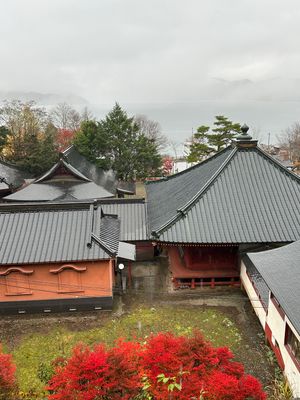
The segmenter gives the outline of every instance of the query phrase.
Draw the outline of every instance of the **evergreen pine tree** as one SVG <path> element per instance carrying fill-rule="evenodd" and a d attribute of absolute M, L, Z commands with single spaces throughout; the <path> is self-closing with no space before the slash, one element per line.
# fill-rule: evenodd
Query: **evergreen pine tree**
<path fill-rule="evenodd" d="M 224 148 L 229 145 L 234 136 L 241 132 L 241 125 L 238 123 L 234 123 L 224 116 L 220 115 L 215 117 L 216 119 L 214 123 L 215 128 L 210 131 L 213 133 L 209 133 L 210 127 L 202 125 L 197 129 L 197 133 L 194 135 L 192 143 L 189 148 L 189 153 L 186 159 L 190 162 L 197 162 L 207 158 L 210 155 L 220 151 Z"/>
<path fill-rule="evenodd" d="M 238 123 L 234 123 L 226 117 L 221 115 L 222 116 L 216 116 L 216 121 L 213 123 L 216 127 L 212 129 L 213 134 L 207 135 L 209 145 L 215 148 L 217 152 L 229 145 L 234 136 L 241 132 L 241 125 Z"/>

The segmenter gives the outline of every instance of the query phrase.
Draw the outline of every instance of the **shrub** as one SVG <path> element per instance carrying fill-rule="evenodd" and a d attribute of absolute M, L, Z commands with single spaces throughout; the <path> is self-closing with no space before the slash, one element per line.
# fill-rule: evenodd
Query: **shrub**
<path fill-rule="evenodd" d="M 12 356 L 9 354 L 4 354 L 2 351 L 2 347 L 0 344 L 0 399 L 6 400 L 14 398 L 15 388 L 15 372 L 16 368 L 12 361 Z"/>
<path fill-rule="evenodd" d="M 206 400 L 265 400 L 266 396 L 258 380 L 244 373 L 243 365 L 233 361 L 233 354 L 226 348 L 213 348 L 210 343 L 204 340 L 202 335 L 196 331 L 191 337 L 175 336 L 170 333 L 161 333 L 151 336 L 146 343 L 141 344 L 137 341 L 127 342 L 121 339 L 116 342 L 115 347 L 108 349 L 101 345 L 92 350 L 85 346 L 79 345 L 74 348 L 72 356 L 68 359 L 57 363 L 54 375 L 49 383 L 50 394 L 49 399 L 56 400 L 89 400 L 104 399 L 109 400 L 150 399 L 161 400 L 165 399 L 184 400 L 199 398 Z"/>

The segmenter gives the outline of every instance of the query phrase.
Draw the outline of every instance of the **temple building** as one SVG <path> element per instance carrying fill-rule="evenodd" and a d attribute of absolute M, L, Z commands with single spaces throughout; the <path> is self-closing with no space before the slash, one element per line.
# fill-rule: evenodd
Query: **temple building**
<path fill-rule="evenodd" d="M 241 276 L 242 284 L 248 295 L 254 310 L 257 315 L 264 330 L 269 343 L 275 354 L 278 362 L 289 382 L 291 388 L 295 397 L 300 398 L 300 240 L 293 243 L 279 248 L 257 253 L 249 253 L 243 257 L 241 267 Z"/>
<path fill-rule="evenodd" d="M 151 238 L 158 248 L 169 256 L 169 268 L 175 288 L 211 285 L 240 285 L 240 257 L 247 251 L 256 251 L 280 246 L 300 239 L 300 178 L 291 172 L 257 146 L 257 141 L 252 139 L 248 132 L 248 127 L 244 126 L 241 133 L 228 147 L 206 160 L 180 173 L 147 184 L 148 219 Z"/>
<path fill-rule="evenodd" d="M 134 240 L 137 227 L 141 222 L 137 219 L 131 226 L 132 232 L 125 227 L 121 227 L 121 221 L 118 215 L 110 213 L 111 205 L 103 206 L 97 203 L 58 203 L 41 203 L 13 205 L 4 204 L 0 205 L 0 314 L 38 312 L 71 311 L 93 309 L 111 309 L 113 302 L 113 293 L 118 259 L 122 262 L 135 260 L 135 245 L 121 240 L 122 238 Z M 143 231 L 138 234 L 143 237 Z"/>

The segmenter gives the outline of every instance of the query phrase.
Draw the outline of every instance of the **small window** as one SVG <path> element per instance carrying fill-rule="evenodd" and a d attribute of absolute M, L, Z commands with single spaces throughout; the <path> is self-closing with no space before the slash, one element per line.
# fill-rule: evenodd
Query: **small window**
<path fill-rule="evenodd" d="M 82 284 L 82 272 L 86 271 L 86 267 L 79 267 L 72 265 L 65 265 L 55 270 L 50 270 L 51 273 L 57 274 L 58 284 L 58 293 L 72 293 L 85 292 Z"/>
<path fill-rule="evenodd" d="M 288 325 L 286 325 L 286 332 L 285 339 L 285 343 L 288 349 L 294 360 L 300 368 L 300 343 L 296 336 Z"/>
<path fill-rule="evenodd" d="M 0 272 L 1 279 L 4 279 L 5 285 L 5 295 L 12 296 L 31 295 L 32 293 L 30 285 L 29 275 L 33 273 L 33 271 L 26 270 L 22 268 L 13 267 L 6 270 L 7 271 Z"/>
<path fill-rule="evenodd" d="M 274 296 L 272 292 L 271 295 L 271 300 L 279 314 L 282 318 L 283 320 L 285 316 L 285 313 L 277 299 Z"/>

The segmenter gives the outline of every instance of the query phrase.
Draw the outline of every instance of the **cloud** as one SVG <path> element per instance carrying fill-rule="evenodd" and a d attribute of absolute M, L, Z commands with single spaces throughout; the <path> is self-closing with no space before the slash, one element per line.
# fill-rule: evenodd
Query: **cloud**
<path fill-rule="evenodd" d="M 225 1 L 215 0 L 206 1 L 192 0 L 153 0 L 149 1 L 133 0 L 10 0 L 1 3 L 0 47 L 1 51 L 0 76 L 0 88 L 7 91 L 26 91 L 70 93 L 84 97 L 97 106 L 119 102 L 129 104 L 145 104 L 194 103 L 206 101 L 228 101 L 237 106 L 243 101 L 258 101 L 276 102 L 299 101 L 300 85 L 299 77 L 300 63 L 299 39 L 300 33 L 300 4 L 298 0 L 229 0 Z"/>

